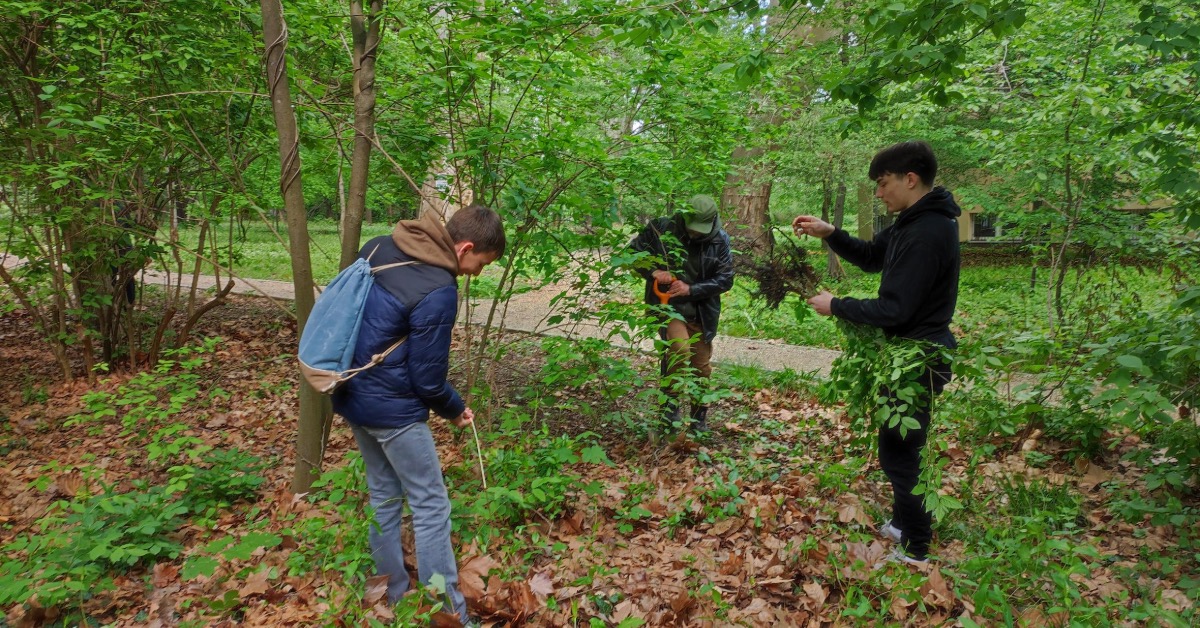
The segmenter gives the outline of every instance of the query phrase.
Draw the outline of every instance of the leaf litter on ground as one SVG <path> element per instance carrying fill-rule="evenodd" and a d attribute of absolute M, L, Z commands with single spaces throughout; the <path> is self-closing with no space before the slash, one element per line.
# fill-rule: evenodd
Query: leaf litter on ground
<path fill-rule="evenodd" d="M 493 625 L 569 625 L 579 616 L 598 617 L 613 624 L 636 617 L 652 625 L 832 625 L 844 622 L 849 598 L 865 590 L 880 598 L 875 612 L 912 625 L 934 625 L 973 614 L 974 602 L 946 571 L 970 555 L 960 540 L 950 540 L 939 552 L 940 565 L 912 570 L 883 561 L 886 547 L 870 533 L 890 499 L 886 482 L 868 470 L 869 454 L 853 459 L 849 418 L 805 395 L 761 388 L 719 403 L 714 437 L 608 448 L 615 466 L 577 465 L 585 483 L 600 482 L 606 489 L 592 497 L 580 490 L 563 517 L 533 521 L 505 536 L 463 541 L 458 550 L 463 590 L 472 608 Z M 316 625 L 335 621 L 345 604 L 360 605 L 378 621 L 393 621 L 377 580 L 368 574 L 352 589 L 338 571 L 289 575 L 288 556 L 309 541 L 284 533 L 306 517 L 335 522 L 343 516 L 326 504 L 287 492 L 293 466 L 296 373 L 285 356 L 295 348 L 295 328 L 285 320 L 264 335 L 262 323 L 278 314 L 241 297 L 203 323 L 201 333 L 225 338 L 202 371 L 209 386 L 228 391 L 175 417 L 190 426 L 185 433 L 215 447 L 237 446 L 271 462 L 256 502 L 225 511 L 208 527 L 184 526 L 179 533 L 184 546 L 179 558 L 116 575 L 113 590 L 98 592 L 82 607 L 94 619 L 115 625 L 171 626 L 187 620 L 217 625 Z M 95 492 L 102 482 L 131 490 L 133 479 L 164 484 L 167 469 L 146 459 L 136 434 L 122 433 L 119 420 L 64 427 L 63 420 L 82 411 L 82 395 L 92 388 L 112 391 L 129 376 L 114 376 L 94 386 L 59 381 L 49 353 L 16 312 L 0 316 L 1 357 L 27 365 L 28 379 L 46 392 L 45 400 L 31 402 L 11 387 L 0 400 L 7 423 L 2 437 L 17 444 L 0 458 L 0 544 L 39 533 L 37 523 L 55 501 Z M 1016 452 L 979 466 L 986 484 L 999 477 L 1037 477 L 1046 482 L 1076 482 L 1088 501 L 1086 540 L 1106 558 L 1089 562 L 1089 574 L 1078 583 L 1085 598 L 1093 603 L 1138 594 L 1118 569 L 1137 571 L 1144 547 L 1168 551 L 1179 530 L 1118 520 L 1104 507 L 1097 486 L 1138 472 L 1118 467 L 1055 470 L 1030 468 Z M 219 535 L 243 536 L 252 530 L 280 535 L 283 541 L 240 559 L 220 558 L 212 574 L 185 578 L 180 566 Z M 1181 587 L 1187 571 L 1160 574 L 1158 605 L 1188 613 L 1194 604 Z M 444 466 L 475 464 L 441 421 L 432 422 Z M 343 423 L 336 420 L 324 461 L 325 469 L 339 468 L 355 445 Z M 30 601 L 6 609 L 10 625 L 50 620 L 59 612 Z M 962 481 L 971 457 L 953 443 L 945 481 L 951 491 Z M 628 496 L 637 494 L 646 515 L 629 524 Z M 1049 609 L 1026 608 L 1023 617 L 1051 620 Z M 882 585 L 879 573 L 906 585 L 894 591 Z M 834 464 L 850 469 L 843 476 L 826 476 Z M 506 372 L 538 372 L 509 364 Z"/>

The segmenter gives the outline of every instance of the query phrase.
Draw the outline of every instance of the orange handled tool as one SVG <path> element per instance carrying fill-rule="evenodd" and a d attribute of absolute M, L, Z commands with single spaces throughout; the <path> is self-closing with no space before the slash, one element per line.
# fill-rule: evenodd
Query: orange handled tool
<path fill-rule="evenodd" d="M 667 291 L 668 290 L 671 282 L 666 283 L 667 289 L 662 288 L 663 284 L 652 280 L 652 287 L 654 294 L 658 296 L 660 304 L 664 305 L 668 304 L 670 297 Z M 672 283 L 675 279 L 672 275 L 671 281 Z"/>

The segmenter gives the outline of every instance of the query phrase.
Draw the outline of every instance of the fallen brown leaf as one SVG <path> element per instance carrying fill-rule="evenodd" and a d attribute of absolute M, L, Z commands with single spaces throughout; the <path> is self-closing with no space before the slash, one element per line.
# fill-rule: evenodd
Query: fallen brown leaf
<path fill-rule="evenodd" d="M 678 594 L 671 599 L 670 604 L 672 611 L 676 614 L 677 618 L 683 618 L 687 610 L 694 605 L 695 601 L 689 594 L 688 589 L 681 589 Z"/>
<path fill-rule="evenodd" d="M 271 587 L 269 580 L 269 570 L 263 569 L 250 575 L 246 582 L 238 591 L 240 599 L 245 599 L 253 595 L 261 595 L 266 593 Z"/>
<path fill-rule="evenodd" d="M 83 477 L 77 470 L 72 472 L 58 475 L 55 480 L 55 488 L 57 493 L 63 497 L 71 498 L 78 494 L 84 485 Z"/>
<path fill-rule="evenodd" d="M 382 601 L 386 601 L 389 577 L 386 573 L 372 576 L 367 579 L 363 602 L 364 607 L 374 607 Z"/>
<path fill-rule="evenodd" d="M 570 535 L 578 535 L 583 533 L 583 513 L 580 511 L 575 511 L 559 520 L 559 531 Z"/>
<path fill-rule="evenodd" d="M 1080 488 L 1086 491 L 1091 491 L 1101 484 L 1108 481 L 1112 478 L 1112 473 L 1089 462 L 1087 465 L 1086 471 L 1078 481 Z"/>
<path fill-rule="evenodd" d="M 539 572 L 532 577 L 528 583 L 531 590 L 535 595 L 539 605 L 544 605 L 546 599 L 554 595 L 555 590 L 551 576 L 546 572 Z"/>
<path fill-rule="evenodd" d="M 839 499 L 841 505 L 835 510 L 838 514 L 838 522 L 845 523 L 855 522 L 868 527 L 873 524 L 872 520 L 867 514 L 858 496 L 851 494 L 843 494 Z"/>
<path fill-rule="evenodd" d="M 369 612 L 369 616 L 384 623 L 390 623 L 394 621 L 395 617 L 394 612 L 390 606 L 384 602 L 380 602 L 372 606 Z"/>
<path fill-rule="evenodd" d="M 861 542 L 849 543 L 845 544 L 846 554 L 846 564 L 842 567 L 841 572 L 844 577 L 860 580 L 865 580 L 869 578 L 871 570 L 882 561 L 886 553 L 886 548 L 878 541 L 874 541 L 869 546 Z"/>
<path fill-rule="evenodd" d="M 636 617 L 635 613 L 637 612 L 636 606 L 633 601 L 629 599 L 625 599 L 618 603 L 612 614 L 612 620 L 618 624 L 631 617 Z"/>
<path fill-rule="evenodd" d="M 1176 589 L 1167 589 L 1162 591 L 1161 598 L 1161 603 L 1164 609 L 1180 613 L 1191 609 L 1194 603 L 1184 592 Z"/>
<path fill-rule="evenodd" d="M 745 523 L 743 519 L 735 517 L 731 517 L 714 523 L 710 529 L 711 533 L 717 536 L 726 536 L 732 532 L 736 532 Z"/>
<path fill-rule="evenodd" d="M 740 554 L 734 553 L 731 552 L 729 556 L 719 569 L 719 573 L 723 575 L 735 575 L 742 571 L 744 562 L 744 560 Z"/>
<path fill-rule="evenodd" d="M 817 611 L 823 606 L 829 594 L 823 585 L 815 581 L 808 581 L 802 587 L 804 592 L 813 603 L 812 610 Z"/>
<path fill-rule="evenodd" d="M 479 601 L 485 596 L 486 590 L 485 581 L 490 571 L 500 564 L 486 555 L 478 555 L 469 558 L 462 563 L 459 568 L 459 581 L 460 589 L 465 597 L 469 600 Z"/>
<path fill-rule="evenodd" d="M 167 563 L 156 563 L 153 568 L 152 584 L 156 587 L 164 587 L 178 580 L 179 573 L 181 568 L 180 565 Z"/>
<path fill-rule="evenodd" d="M 926 582 L 922 585 L 920 590 L 927 605 L 934 608 L 951 608 L 954 597 L 940 571 L 937 567 L 933 567 L 929 573 Z"/>

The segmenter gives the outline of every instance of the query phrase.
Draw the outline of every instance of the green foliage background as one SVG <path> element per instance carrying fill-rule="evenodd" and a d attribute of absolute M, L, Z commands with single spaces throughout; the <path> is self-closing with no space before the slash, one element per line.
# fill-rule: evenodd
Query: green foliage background
<path fill-rule="evenodd" d="M 944 408 L 960 435 L 984 455 L 1036 431 L 1067 444 L 1070 458 L 1104 459 L 1129 435 L 1147 443 L 1126 455 L 1145 475 L 1114 507 L 1122 517 L 1180 525 L 1196 522 L 1190 505 L 1200 473 L 1200 429 L 1192 418 L 1200 405 L 1200 176 L 1197 172 L 1200 10 L 1189 0 L 1089 1 L 946 0 L 833 2 L 532 2 L 406 0 L 386 3 L 378 70 L 377 149 L 371 168 L 365 238 L 418 211 L 415 187 L 430 177 L 465 188 L 503 214 L 510 231 L 510 253 L 478 287 L 501 304 L 513 294 L 569 278 L 567 318 L 597 313 L 582 294 L 628 289 L 628 260 L 619 251 L 633 229 L 696 192 L 722 195 L 736 148 L 761 150 L 759 177 L 771 178 L 770 218 L 778 225 L 819 208 L 829 190 L 845 185 L 848 228 L 878 213 L 868 194 L 860 195 L 866 163 L 878 147 L 917 136 L 932 141 L 941 159 L 940 179 L 967 208 L 990 216 L 1012 240 L 1018 262 L 965 268 L 957 325 L 964 341 L 956 369 L 964 390 Z M 185 331 L 156 324 L 183 303 L 153 296 L 125 304 L 126 281 L 148 265 L 185 276 L 196 270 L 288 279 L 277 151 L 262 71 L 261 19 L 257 3 L 0 0 L 0 210 L 4 218 L 3 249 L 30 262 L 4 275 L 4 310 L 27 309 L 55 348 L 65 377 L 92 376 L 92 367 L 139 368 L 138 356 L 189 342 Z M 153 458 L 178 463 L 173 486 L 136 497 L 109 490 L 62 505 L 6 569 L 77 580 L 179 552 L 167 538 L 181 516 L 202 516 L 253 491 L 252 480 L 186 505 L 176 494 L 210 467 L 237 466 L 236 457 L 201 461 L 197 443 L 178 437 L 170 416 L 197 399 L 197 383 L 168 349 L 157 371 L 131 382 L 121 398 L 89 397 L 94 421 L 121 407 Z M 544 381 L 568 387 L 604 368 L 604 408 L 560 407 L 530 391 L 531 413 L 499 416 L 498 484 L 467 507 L 510 523 L 560 515 L 581 467 L 607 461 L 592 433 L 554 434 L 535 408 L 577 411 L 602 424 L 650 438 L 622 398 L 654 405 L 627 364 L 611 359 L 602 345 L 549 345 Z M 335 221 L 345 193 L 353 115 L 346 3 L 302 0 L 285 5 L 307 203 L 320 279 L 336 272 Z M 1001 609 L 1020 572 L 1056 564 L 1044 585 L 1065 608 L 1080 601 L 1069 574 L 1082 573 L 1090 550 L 1073 545 L 1075 509 L 1054 487 L 1010 486 L 1002 507 L 1017 524 L 1008 534 L 974 537 L 994 561 L 961 566 L 962 581 L 977 584 L 976 606 Z M 741 278 L 722 332 L 829 346 L 839 342 L 830 321 L 797 320 L 798 300 L 777 313 L 752 310 Z M 672 529 L 737 510 L 737 475 L 777 471 L 718 461 L 726 473 Z M 358 576 L 368 563 L 354 526 L 309 529 L 340 549 L 335 562 Z M 322 497 L 349 520 L 357 516 L 352 477 L 326 476 Z M 653 335 L 640 308 L 611 307 L 600 316 L 630 323 L 634 338 Z M 840 293 L 871 295 L 875 280 L 853 273 L 827 286 Z M 632 488 L 621 516 L 632 532 L 647 518 Z M 0 600 L 17 601 L 36 581 L 3 588 Z M 83 556 L 64 551 L 79 535 L 97 541 Z M 511 348 L 486 344 L 472 371 Z M 1145 605 L 1132 610 L 1138 619 L 1173 619 Z M 179 386 L 162 407 L 155 379 Z M 216 543 L 209 553 L 247 551 L 234 542 Z M 42 594 L 65 599 L 80 592 L 48 586 Z M 495 407 L 482 383 L 474 392 Z M 1081 622 L 1106 614 L 1084 609 Z"/>

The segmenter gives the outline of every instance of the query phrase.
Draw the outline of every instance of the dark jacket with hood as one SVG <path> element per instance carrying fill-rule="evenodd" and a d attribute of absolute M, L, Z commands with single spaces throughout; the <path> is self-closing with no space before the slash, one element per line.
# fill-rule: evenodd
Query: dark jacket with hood
<path fill-rule="evenodd" d="M 667 270 L 690 286 L 690 295 L 671 298 L 669 302 L 686 320 L 699 322 L 703 331 L 702 340 L 711 344 L 716 334 L 721 312 L 721 294 L 731 289 L 734 275 L 731 249 L 729 237 L 721 227 L 719 217 L 714 219 L 711 232 L 694 240 L 687 232 L 685 218 L 680 214 L 652 220 L 630 243 L 630 248 L 635 251 L 648 253 L 667 262 L 670 266 L 660 263 L 655 268 Z M 653 290 L 652 269 L 638 269 L 639 274 L 645 279 L 645 303 L 657 305 L 661 302 Z"/>
<path fill-rule="evenodd" d="M 882 272 L 878 296 L 872 299 L 834 298 L 831 304 L 832 314 L 844 320 L 880 327 L 888 336 L 931 341 L 949 347 L 957 346 L 949 326 L 956 306 L 960 264 L 960 251 L 956 218 L 962 213 L 951 194 L 943 188 L 936 187 L 910 207 L 900 212 L 894 224 L 880 232 L 869 242 L 856 239 L 840 228 L 824 240 L 832 250 L 844 259 L 867 272 Z"/>
<path fill-rule="evenodd" d="M 333 395 L 333 409 L 351 423 L 367 427 L 396 428 L 428 419 L 430 411 L 449 419 L 459 416 L 466 409 L 463 400 L 447 380 L 451 337 L 457 311 L 457 287 L 458 261 L 453 240 L 440 221 L 430 211 L 422 219 L 399 222 L 391 236 L 379 236 L 367 242 L 360 253 L 373 267 L 412 260 L 420 263 L 379 271 L 368 297 L 353 361 L 353 367 L 361 366 L 401 337 L 408 339 L 381 364 L 363 372 L 343 384 Z"/>

